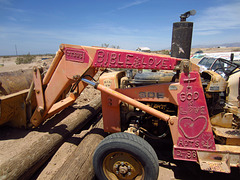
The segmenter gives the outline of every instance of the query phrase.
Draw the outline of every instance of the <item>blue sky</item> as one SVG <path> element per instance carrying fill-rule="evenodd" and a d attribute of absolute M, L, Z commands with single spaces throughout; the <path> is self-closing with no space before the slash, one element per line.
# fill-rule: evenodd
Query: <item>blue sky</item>
<path fill-rule="evenodd" d="M 149 47 L 153 50 L 159 50 L 171 47 L 172 25 L 173 22 L 178 22 L 180 14 L 192 9 L 196 10 L 198 13 L 187 20 L 194 22 L 193 45 L 212 45 L 226 43 L 240 42 L 240 0 L 136 0 L 34 0 L 0 0 L 0 55 L 15 55 L 15 45 L 17 46 L 18 54 L 25 54 L 29 52 L 32 54 L 51 53 L 55 53 L 61 43 L 94 46 L 99 46 L 104 43 L 118 46 L 122 49 L 134 50 L 140 46 L 145 46 Z"/>

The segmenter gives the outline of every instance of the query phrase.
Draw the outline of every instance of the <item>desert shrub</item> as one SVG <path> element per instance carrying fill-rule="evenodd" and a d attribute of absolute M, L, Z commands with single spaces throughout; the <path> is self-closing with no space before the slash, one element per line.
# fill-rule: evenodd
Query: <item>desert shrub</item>
<path fill-rule="evenodd" d="M 16 62 L 15 60 L 16 64 L 27 64 L 32 63 L 32 62 L 35 57 L 35 56 L 29 54 L 31 53 L 26 54 L 28 55 L 24 55 L 20 57 L 17 57 Z"/>
<path fill-rule="evenodd" d="M 170 51 L 168 50 L 162 50 L 161 53 L 164 54 L 169 55 L 170 53 Z"/>
<path fill-rule="evenodd" d="M 108 48 L 108 47 L 116 49 L 120 49 L 120 46 L 118 45 L 111 45 L 110 47 L 110 44 L 105 43 L 101 45 L 101 47 L 105 47 Z"/>
<path fill-rule="evenodd" d="M 232 49 L 233 53 L 234 52 L 240 51 L 240 48 L 236 48 Z"/>

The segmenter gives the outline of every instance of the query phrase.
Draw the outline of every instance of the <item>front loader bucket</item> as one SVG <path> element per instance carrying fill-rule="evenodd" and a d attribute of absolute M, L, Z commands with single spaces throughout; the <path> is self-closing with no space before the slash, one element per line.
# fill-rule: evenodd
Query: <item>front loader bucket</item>
<path fill-rule="evenodd" d="M 29 89 L 30 86 L 32 81 L 32 74 L 33 70 L 32 69 L 29 69 L 25 70 L 21 70 L 9 72 L 1 72 L 0 75 L 0 96 L 5 95 L 7 95 L 18 92 L 25 89 Z"/>
<path fill-rule="evenodd" d="M 1 72 L 0 75 L 0 125 L 2 125 L 6 123 L 11 126 L 16 127 L 26 127 L 27 125 L 27 112 L 31 112 L 31 105 L 26 103 L 26 99 L 29 91 L 30 86 L 32 82 L 33 74 L 32 76 L 33 72 L 32 68 L 27 70 L 21 70 L 10 72 Z M 28 101 L 30 102 L 34 101 L 33 97 Z"/>

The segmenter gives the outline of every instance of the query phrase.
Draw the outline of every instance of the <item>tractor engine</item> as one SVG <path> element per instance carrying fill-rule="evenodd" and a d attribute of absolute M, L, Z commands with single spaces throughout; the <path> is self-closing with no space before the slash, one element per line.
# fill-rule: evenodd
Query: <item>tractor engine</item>
<path fill-rule="evenodd" d="M 121 103 L 121 116 L 122 128 L 127 129 L 127 125 L 135 127 L 140 130 L 143 134 L 152 138 L 161 138 L 166 136 L 169 132 L 169 128 L 167 122 L 159 120 L 159 119 L 147 113 L 143 112 L 137 108 L 130 107 L 125 103 Z M 157 84 L 171 82 L 175 73 L 172 71 L 161 71 L 155 72 L 150 70 L 140 71 L 127 70 L 126 76 L 121 79 L 121 83 L 120 88 L 127 88 L 151 85 L 153 84 Z M 143 103 L 155 109 L 170 115 L 177 115 L 177 106 L 171 103 L 158 102 L 146 101 L 140 101 Z M 151 91 L 146 93 L 141 96 L 160 96 L 157 94 L 153 94 Z"/>
<path fill-rule="evenodd" d="M 100 83 L 112 88 L 114 86 L 115 90 L 127 90 L 125 89 L 131 90 L 134 94 L 134 90 L 138 87 L 171 82 L 175 73 L 172 71 L 163 71 L 153 72 L 149 70 L 145 70 L 144 72 L 135 70 L 128 70 L 124 72 L 115 72 L 104 74 L 100 77 Z M 139 130 L 143 134 L 152 138 L 158 138 L 165 137 L 169 132 L 169 128 L 167 122 L 161 120 L 143 111 L 124 102 L 119 103 L 120 111 L 121 131 L 127 130 L 131 128 L 135 131 Z M 177 115 L 178 110 L 177 106 L 171 103 L 165 102 L 156 102 L 151 99 L 154 97 L 162 98 L 163 94 L 159 93 L 155 93 L 150 91 L 146 92 L 140 92 L 139 96 L 145 97 L 149 97 L 149 101 L 143 101 L 139 100 L 140 102 L 145 104 L 150 107 L 170 115 Z M 104 112 L 104 106 L 103 109 Z"/>
<path fill-rule="evenodd" d="M 135 99 L 148 106 L 167 114 L 171 116 L 178 116 L 178 105 L 173 103 L 161 101 L 169 95 L 160 92 L 165 88 L 171 88 L 165 84 L 173 83 L 178 81 L 177 74 L 175 71 L 162 70 L 155 72 L 148 70 L 141 71 L 133 70 L 129 70 L 125 71 L 114 71 L 110 73 L 103 74 L 100 78 L 99 82 L 104 85 Z M 161 138 L 166 136 L 169 132 L 169 128 L 167 123 L 143 111 L 124 102 L 115 99 L 102 92 L 102 100 L 107 99 L 107 102 L 103 102 L 103 116 L 105 119 L 105 130 L 109 132 L 117 132 L 129 130 L 129 128 L 137 134 L 141 133 L 152 138 Z M 205 95 L 209 115 L 213 129 L 226 128 L 235 129 L 239 129 L 239 113 L 234 113 L 233 106 L 229 107 L 227 104 L 227 100 L 229 95 L 228 88 L 228 81 L 226 80 L 220 75 L 213 71 L 207 70 L 201 73 L 201 78 L 202 84 Z M 152 87 L 159 88 L 159 92 Z M 111 121 L 114 116 L 115 121 Z M 220 143 L 225 144 L 225 140 Z M 144 90 L 139 91 L 140 87 Z M 222 137 L 218 139 L 226 139 Z M 218 137 L 217 132 L 215 137 Z M 153 86 L 159 84 L 159 86 Z"/>

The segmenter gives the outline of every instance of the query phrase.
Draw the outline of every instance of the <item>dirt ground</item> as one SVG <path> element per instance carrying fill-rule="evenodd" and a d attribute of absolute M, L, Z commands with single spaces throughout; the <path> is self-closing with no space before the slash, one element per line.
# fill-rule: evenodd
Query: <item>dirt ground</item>
<path fill-rule="evenodd" d="M 159 179 L 194 179 L 198 180 L 203 179 L 238 179 L 240 174 L 240 170 L 236 168 L 232 168 L 232 174 L 213 173 L 205 172 L 200 170 L 199 166 L 195 163 L 193 163 L 178 161 L 172 159 L 172 148 L 171 141 L 168 140 L 164 141 L 149 141 L 156 151 L 159 158 Z M 40 138 L 46 134 L 47 128 L 40 131 L 32 131 L 28 130 L 11 128 L 7 127 L 0 127 L 0 164 L 12 158 L 25 149 L 34 143 L 35 139 Z M 74 150 L 79 142 L 74 142 L 70 140 L 64 144 L 45 166 L 47 169 L 42 168 L 42 174 L 38 172 L 32 179 L 49 179 L 50 176 L 56 169 L 58 165 L 60 167 L 63 162 Z M 48 56 L 40 56 L 35 59 L 33 63 L 29 64 L 16 65 L 15 63 L 16 57 L 0 57 L 0 64 L 4 64 L 0 68 L 0 72 L 6 72 L 13 71 L 21 69 L 31 69 L 35 66 L 41 66 L 48 67 L 53 59 Z M 90 101 L 100 96 L 100 92 L 94 89 L 93 87 L 87 86 L 87 88 L 83 91 L 81 95 L 73 106 L 73 108 L 79 108 L 85 105 L 89 104 Z M 89 129 L 77 133 L 72 136 L 73 139 L 81 139 L 85 133 L 89 131 L 92 127 L 90 125 Z M 223 48 L 211 49 L 206 49 L 200 48 L 205 52 L 219 52 L 219 50 L 223 51 Z M 229 48 L 225 48 L 224 51 L 230 50 Z M 194 49 L 194 52 L 198 50 L 199 49 Z M 43 60 L 42 58 L 48 58 Z"/>
<path fill-rule="evenodd" d="M 1 56 L 0 59 L 0 72 L 4 72 L 15 71 L 22 69 L 22 70 L 27 69 L 33 69 L 34 66 L 43 67 L 49 66 L 51 64 L 52 58 L 54 56 L 48 55 L 44 56 L 37 56 L 34 58 L 32 63 L 28 64 L 18 64 L 17 66 L 16 62 L 17 56 Z"/>

